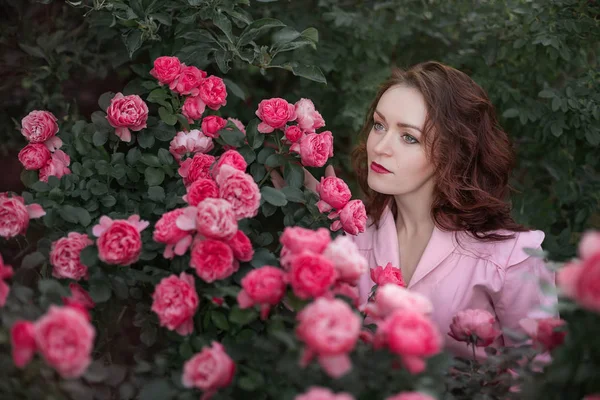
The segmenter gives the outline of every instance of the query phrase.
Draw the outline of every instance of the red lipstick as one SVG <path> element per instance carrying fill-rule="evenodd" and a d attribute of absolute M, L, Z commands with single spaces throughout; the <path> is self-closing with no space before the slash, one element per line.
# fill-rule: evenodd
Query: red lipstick
<path fill-rule="evenodd" d="M 372 162 L 370 166 L 371 170 L 377 173 L 383 174 L 387 174 L 392 172 L 386 169 L 386 168 L 375 162 Z"/>

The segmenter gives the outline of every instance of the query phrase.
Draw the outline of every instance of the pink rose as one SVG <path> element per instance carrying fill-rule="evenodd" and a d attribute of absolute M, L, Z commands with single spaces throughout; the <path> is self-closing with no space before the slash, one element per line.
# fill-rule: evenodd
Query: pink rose
<path fill-rule="evenodd" d="M 556 279 L 557 281 L 557 285 L 560 289 L 563 294 L 571 298 L 575 298 L 576 295 L 577 285 L 583 269 L 581 263 L 574 261 L 566 264 L 558 271 Z"/>
<path fill-rule="evenodd" d="M 371 279 L 376 285 L 381 286 L 389 283 L 403 287 L 407 287 L 403 279 L 402 274 L 400 269 L 395 267 L 389 262 L 385 267 L 378 266 L 370 270 Z"/>
<path fill-rule="evenodd" d="M 4 307 L 8 296 L 10 291 L 10 287 L 6 283 L 4 280 L 11 278 L 13 275 L 13 270 L 11 266 L 5 264 L 1 255 L 0 256 L 0 308 Z"/>
<path fill-rule="evenodd" d="M 252 260 L 254 253 L 251 241 L 242 230 L 238 230 L 234 236 L 227 243 L 231 248 L 233 252 L 235 258 L 239 260 L 239 261 L 248 262 Z"/>
<path fill-rule="evenodd" d="M 232 359 L 228 356 L 221 344 L 216 342 L 212 342 L 212 346 L 203 348 L 201 352 L 195 355 L 184 364 L 182 380 L 183 385 L 188 388 L 197 388 L 204 391 L 204 395 L 201 400 L 207 400 L 219 389 L 228 386 L 231 382 L 235 373 L 235 364 Z"/>
<path fill-rule="evenodd" d="M 422 295 L 416 292 L 410 291 L 401 286 L 391 283 L 382 285 L 378 288 L 373 302 L 369 302 L 365 307 L 365 313 L 376 318 L 385 318 L 397 310 L 409 310 L 418 312 L 422 314 L 431 314 L 433 310 L 433 306 L 429 299 Z"/>
<path fill-rule="evenodd" d="M 189 158 L 182 162 L 177 172 L 183 177 L 184 185 L 188 186 L 195 181 L 201 178 L 211 178 L 210 168 L 215 161 L 215 157 L 207 154 L 197 153 L 190 160 Z"/>
<path fill-rule="evenodd" d="M 219 198 L 219 189 L 215 181 L 211 179 L 205 178 L 200 178 L 193 182 L 187 189 L 187 194 L 183 196 L 183 200 L 187 202 L 191 206 L 196 206 L 206 198 Z"/>
<path fill-rule="evenodd" d="M 563 344 L 567 332 L 563 330 L 556 330 L 556 328 L 560 328 L 567 323 L 563 320 L 558 318 L 554 318 L 535 319 L 526 318 L 518 322 L 520 325 L 527 334 L 532 338 L 534 342 L 538 344 L 545 350 L 550 351 Z"/>
<path fill-rule="evenodd" d="M 251 218 L 257 215 L 260 204 L 260 191 L 257 185 L 251 176 L 226 164 L 221 166 L 219 173 L 216 178 L 217 183 L 219 187 L 219 193 L 220 197 L 230 202 L 238 219 L 247 218 Z"/>
<path fill-rule="evenodd" d="M 299 321 L 296 331 L 298 338 L 306 343 L 307 347 L 301 361 L 301 366 L 306 366 L 313 356 L 317 354 L 320 365 L 331 377 L 338 378 L 351 370 L 351 361 L 347 354 L 353 350 L 359 337 L 361 326 L 361 320 L 344 301 L 337 299 L 331 299 L 319 298 L 300 311 L 297 317 Z"/>
<path fill-rule="evenodd" d="M 184 209 L 176 209 L 163 214 L 157 223 L 156 223 L 153 234 L 153 240 L 157 242 L 166 244 L 166 246 L 163 254 L 165 258 L 169 259 L 173 258 L 175 254 L 180 256 L 184 254 L 192 243 L 192 229 L 188 230 L 185 230 L 178 227 L 176 222 L 179 217 L 184 213 Z"/>
<path fill-rule="evenodd" d="M 18 235 L 26 233 L 30 218 L 33 219 L 41 217 L 46 214 L 40 205 L 36 204 L 25 205 L 22 197 L 14 195 L 9 197 L 7 192 L 0 193 L 0 236 L 9 239 Z"/>
<path fill-rule="evenodd" d="M 221 106 L 225 106 L 227 102 L 226 103 L 227 94 L 226 87 L 222 79 L 218 77 L 214 76 L 210 76 L 200 82 L 199 91 L 199 95 L 204 103 L 210 108 L 214 110 L 218 110 Z"/>
<path fill-rule="evenodd" d="M 300 253 L 304 251 L 314 252 L 320 254 L 325 250 L 331 241 L 330 234 L 325 227 L 315 230 L 299 227 L 286 227 L 283 232 L 280 238 L 280 242 L 289 250 L 293 253 Z"/>
<path fill-rule="evenodd" d="M 485 347 L 493 343 L 496 338 L 502 333 L 495 328 L 495 318 L 492 314 L 485 310 L 477 309 L 468 309 L 457 313 L 453 318 L 448 335 L 457 341 L 461 341 L 478 346 Z"/>
<path fill-rule="evenodd" d="M 251 307 L 255 305 L 260 305 L 261 311 L 261 319 L 264 320 L 268 317 L 271 305 L 276 305 L 280 302 L 285 294 L 286 286 L 284 273 L 281 269 L 270 266 L 265 266 L 251 271 L 241 280 L 242 289 L 238 294 L 237 299 L 239 306 L 243 309 Z"/>
<path fill-rule="evenodd" d="M 333 222 L 331 229 L 335 231 L 343 228 L 345 232 L 352 235 L 356 235 L 365 231 L 367 218 L 365 206 L 361 200 L 351 200 L 344 206 L 339 215 L 341 220 Z"/>
<path fill-rule="evenodd" d="M 360 300 L 359 291 L 358 287 L 349 284 L 341 281 L 337 281 L 331 290 L 329 298 L 332 298 L 336 296 L 342 296 L 348 298 L 353 306 L 358 309 L 360 305 Z"/>
<path fill-rule="evenodd" d="M 286 271 L 289 271 L 291 267 L 291 263 L 295 255 L 291 250 L 284 245 L 283 245 L 280 252 L 280 263 L 281 267 Z"/>
<path fill-rule="evenodd" d="M 31 143 L 43 143 L 55 136 L 59 129 L 57 123 L 57 119 L 51 112 L 38 110 L 35 110 L 30 112 L 27 116 L 22 119 L 21 124 L 21 134 Z"/>
<path fill-rule="evenodd" d="M 389 397 L 387 397 L 386 400 L 436 400 L 435 398 L 426 394 L 419 392 L 405 392 Z"/>
<path fill-rule="evenodd" d="M 206 105 L 199 96 L 191 96 L 187 97 L 182 107 L 182 113 L 187 119 L 190 124 L 197 120 L 201 119 L 206 107 Z"/>
<path fill-rule="evenodd" d="M 302 98 L 302 99 L 295 103 L 295 109 L 297 116 L 297 120 L 299 128 L 303 131 L 309 133 L 314 132 L 318 129 L 325 126 L 325 122 L 321 115 L 315 108 L 313 102 L 309 99 Z"/>
<path fill-rule="evenodd" d="M 200 130 L 195 129 L 188 132 L 180 131 L 173 139 L 170 143 L 170 147 L 169 150 L 176 160 L 180 161 L 186 155 L 192 155 L 196 153 L 206 153 L 213 149 L 214 145 L 212 139 L 204 135 Z"/>
<path fill-rule="evenodd" d="M 190 335 L 193 331 L 193 319 L 199 304 L 199 299 L 196 292 L 194 278 L 190 275 L 182 272 L 179 277 L 172 275 L 163 279 L 155 288 L 153 295 L 152 311 L 156 313 L 160 321 L 160 325 L 165 327 L 170 330 L 175 330 L 181 335 Z"/>
<path fill-rule="evenodd" d="M 358 280 L 368 269 L 368 262 L 360 253 L 356 245 L 351 238 L 344 236 L 339 236 L 329 244 L 323 252 L 324 256 L 333 262 L 338 275 L 338 279 L 348 283 L 355 284 Z"/>
<path fill-rule="evenodd" d="M 326 131 L 319 134 L 315 133 L 310 133 L 305 135 L 301 138 L 299 152 L 301 157 L 301 161 L 304 166 L 316 167 L 320 167 L 324 166 L 329 158 L 333 156 L 333 137 L 331 131 Z"/>
<path fill-rule="evenodd" d="M 50 176 L 54 176 L 60 179 L 62 176 L 71 174 L 71 170 L 67 167 L 70 165 L 70 157 L 65 153 L 61 150 L 56 150 L 51 156 L 51 160 L 40 169 L 39 173 L 39 177 L 40 181 L 47 182 Z"/>
<path fill-rule="evenodd" d="M 51 154 L 47 147 L 43 144 L 39 143 L 32 143 L 24 147 L 18 154 L 18 158 L 26 170 L 39 170 L 50 161 Z"/>
<path fill-rule="evenodd" d="M 334 283 L 337 277 L 336 271 L 332 262 L 322 255 L 306 251 L 295 256 L 292 260 L 288 278 L 296 296 L 302 299 L 315 298 L 324 295 L 331 287 Z"/>
<path fill-rule="evenodd" d="M 35 339 L 35 328 L 32 322 L 20 320 L 14 323 L 10 330 L 11 340 L 12 356 L 15 366 L 22 368 L 30 362 L 34 355 L 37 349 Z"/>
<path fill-rule="evenodd" d="M 274 129 L 282 129 L 287 123 L 296 119 L 295 107 L 282 98 L 272 98 L 270 99 L 262 100 L 259 105 L 255 115 L 262 121 L 258 126 L 258 131 L 262 133 L 270 133 L 274 131 Z"/>
<path fill-rule="evenodd" d="M 345 393 L 340 393 L 336 394 L 327 388 L 313 386 L 309 388 L 309 390 L 303 394 L 295 396 L 295 400 L 354 400 L 354 397 L 349 394 Z"/>
<path fill-rule="evenodd" d="M 160 85 L 169 84 L 180 74 L 182 69 L 182 65 L 180 61 L 177 57 L 162 56 L 155 59 L 153 69 L 151 69 L 149 73 L 158 80 Z"/>
<path fill-rule="evenodd" d="M 579 244 L 579 248 L 578 249 L 580 258 L 585 260 L 592 257 L 600 252 L 600 232 L 594 231 L 589 231 L 584 233 Z"/>
<path fill-rule="evenodd" d="M 284 133 L 287 140 L 292 143 L 295 143 L 299 141 L 303 135 L 302 131 L 298 126 L 294 125 L 293 126 L 289 126 L 286 128 Z"/>
<path fill-rule="evenodd" d="M 95 330 L 83 314 L 71 307 L 64 307 L 50 306 L 48 312 L 39 320 L 35 323 L 34 334 L 37 347 L 49 365 L 56 369 L 63 378 L 76 378 L 83 374 L 91 362 L 91 353 L 93 349 Z"/>
<path fill-rule="evenodd" d="M 71 292 L 71 296 L 67 298 L 63 297 L 63 300 L 67 306 L 73 306 L 75 302 L 80 305 L 86 309 L 93 309 L 96 305 L 89 293 L 85 290 L 78 284 L 74 282 L 69 283 L 69 288 Z"/>
<path fill-rule="evenodd" d="M 224 119 L 218 116 L 211 115 L 205 117 L 202 121 L 201 126 L 202 130 L 206 136 L 213 138 L 219 138 L 219 131 L 224 128 L 227 124 L 227 120 Z"/>
<path fill-rule="evenodd" d="M 50 262 L 53 267 L 52 275 L 56 278 L 66 278 L 75 280 L 88 279 L 88 267 L 82 264 L 80 258 L 81 251 L 86 247 L 93 244 L 93 241 L 85 234 L 74 232 L 70 232 L 67 237 L 60 238 L 52 244 L 50 255 Z"/>
<path fill-rule="evenodd" d="M 130 130 L 139 131 L 147 127 L 148 112 L 149 112 L 147 105 L 138 95 L 131 95 L 125 96 L 119 92 L 111 99 L 111 103 L 107 110 L 107 119 L 111 126 L 116 128 L 115 133 L 122 141 L 131 142 L 131 135 Z"/>
<path fill-rule="evenodd" d="M 234 236 L 238 228 L 236 215 L 232 206 L 228 201 L 223 199 L 207 198 L 198 204 L 196 218 L 196 228 L 198 232 L 206 238 L 228 240 Z"/>
<path fill-rule="evenodd" d="M 193 66 L 187 66 L 183 65 L 179 75 L 169 84 L 169 88 L 173 91 L 182 95 L 189 95 L 196 96 L 200 93 L 198 88 L 202 80 L 207 76 L 206 72 L 199 69 Z"/>
<path fill-rule="evenodd" d="M 226 119 L 233 123 L 242 133 L 246 134 L 246 129 L 242 122 L 238 119 L 230 117 Z"/>
<path fill-rule="evenodd" d="M 108 264 L 113 264 L 125 266 L 137 262 L 142 249 L 142 245 L 140 232 L 148 226 L 149 222 L 140 220 L 139 215 L 132 215 L 126 220 L 113 220 L 105 215 L 101 217 L 98 225 L 93 226 L 93 232 L 94 236 L 98 237 L 97 243 L 100 260 Z"/>
<path fill-rule="evenodd" d="M 215 176 L 218 175 L 220 169 L 222 165 L 228 165 L 233 167 L 243 172 L 246 172 L 247 164 L 243 156 L 236 150 L 230 149 L 221 155 L 218 159 L 216 167 L 214 171 Z"/>
<path fill-rule="evenodd" d="M 576 301 L 586 308 L 600 313 L 600 252 L 596 252 L 594 255 L 582 261 L 582 268 L 575 288 L 576 292 L 575 297 Z"/>
<path fill-rule="evenodd" d="M 219 240 L 208 239 L 198 241 L 192 248 L 190 266 L 195 269 L 198 276 L 207 283 L 211 283 L 217 280 L 225 279 L 233 274 L 239 267 L 239 263 L 234 258 L 232 249 L 225 243 Z"/>
<path fill-rule="evenodd" d="M 352 195 L 348 186 L 341 178 L 333 177 L 322 177 L 321 180 L 316 189 L 320 199 L 317 203 L 317 206 L 322 213 L 330 211 L 332 209 L 341 210 L 351 199 Z"/>

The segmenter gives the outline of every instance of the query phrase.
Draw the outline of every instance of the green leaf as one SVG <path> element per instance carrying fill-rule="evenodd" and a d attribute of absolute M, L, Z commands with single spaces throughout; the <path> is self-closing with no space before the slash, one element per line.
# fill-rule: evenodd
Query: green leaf
<path fill-rule="evenodd" d="M 171 26 L 172 24 L 172 19 L 170 15 L 163 14 L 159 13 L 154 13 L 149 16 L 158 21 L 162 24 L 167 26 Z"/>
<path fill-rule="evenodd" d="M 273 47 L 276 48 L 283 44 L 289 43 L 301 36 L 301 33 L 290 27 L 285 27 L 280 30 L 273 35 Z"/>
<path fill-rule="evenodd" d="M 167 149 L 161 148 L 158 152 L 158 158 L 162 166 L 163 165 L 169 165 L 173 163 L 174 159 L 173 157 Z"/>
<path fill-rule="evenodd" d="M 213 310 L 212 312 L 211 310 L 211 319 L 215 326 L 219 329 L 224 331 L 228 331 L 229 329 L 229 324 L 225 315 L 219 311 L 217 311 Z"/>
<path fill-rule="evenodd" d="M 162 121 L 169 125 L 173 126 L 177 123 L 177 119 L 176 116 L 171 113 L 165 108 L 164 107 L 160 107 L 158 111 L 160 117 Z"/>
<path fill-rule="evenodd" d="M 168 95 L 165 88 L 159 87 L 159 88 L 152 90 L 148 95 L 146 99 L 149 102 L 156 103 L 160 104 L 167 103 L 167 97 Z"/>
<path fill-rule="evenodd" d="M 142 155 L 141 160 L 142 163 L 148 166 L 155 167 L 160 167 L 162 166 L 161 162 L 157 156 L 153 154 L 149 154 L 147 153 Z"/>
<path fill-rule="evenodd" d="M 256 160 L 256 155 L 253 149 L 246 145 L 239 148 L 238 151 L 244 158 L 248 166 L 249 165 Z"/>
<path fill-rule="evenodd" d="M 559 137 L 562 135 L 562 131 L 563 131 L 561 126 L 555 123 L 554 122 L 551 126 L 551 131 L 554 136 Z"/>
<path fill-rule="evenodd" d="M 555 97 L 555 95 L 553 91 L 549 90 L 545 89 L 547 90 L 543 90 L 538 93 L 538 96 L 542 98 L 551 98 Z"/>
<path fill-rule="evenodd" d="M 34 57 L 41 58 L 45 58 L 45 54 L 44 54 L 43 50 L 38 47 L 30 46 L 22 43 L 18 43 L 19 47 L 28 54 Z"/>
<path fill-rule="evenodd" d="M 107 142 L 108 138 L 108 131 L 100 132 L 102 131 L 96 131 L 93 136 L 93 144 L 96 146 L 102 146 Z"/>
<path fill-rule="evenodd" d="M 519 114 L 519 110 L 515 108 L 509 108 L 511 109 L 507 109 L 502 115 L 503 117 L 508 119 L 509 118 L 517 117 Z"/>
<path fill-rule="evenodd" d="M 149 167 L 145 169 L 145 179 L 148 186 L 157 186 L 161 184 L 164 180 L 165 175 L 163 170 L 157 168 Z"/>
<path fill-rule="evenodd" d="M 269 203 L 275 206 L 282 207 L 286 205 L 287 203 L 286 197 L 281 191 L 269 186 L 265 186 L 261 188 L 261 195 L 264 200 Z"/>
<path fill-rule="evenodd" d="M 22 261 L 21 266 L 23 268 L 28 269 L 32 269 L 37 267 L 44 263 L 45 259 L 46 259 L 42 253 L 38 252 L 34 252 L 25 256 Z"/>
<path fill-rule="evenodd" d="M 138 144 L 139 142 L 140 147 L 145 148 L 149 148 L 153 146 L 155 142 L 155 138 L 151 132 L 147 129 L 145 129 L 140 132 L 137 136 Z"/>
<path fill-rule="evenodd" d="M 100 200 L 104 207 L 111 207 L 115 205 L 116 203 L 116 199 L 114 196 L 110 195 L 103 196 Z"/>
<path fill-rule="evenodd" d="M 265 138 L 265 135 L 257 131 L 257 126 L 259 125 L 260 121 L 256 118 L 250 121 L 246 127 L 246 134 L 247 140 L 249 144 L 253 149 L 257 149 L 262 146 Z"/>
<path fill-rule="evenodd" d="M 106 281 L 102 279 L 92 279 L 89 283 L 90 289 L 89 293 L 92 298 L 96 303 L 100 303 L 108 301 L 111 297 L 112 293 L 110 285 Z"/>
<path fill-rule="evenodd" d="M 586 131 L 585 135 L 587 142 L 593 146 L 598 146 L 600 143 L 600 130 L 596 128 L 591 128 Z"/>
<path fill-rule="evenodd" d="M 214 54 L 215 62 L 223 74 L 226 74 L 230 70 L 229 63 L 232 59 L 232 54 L 229 52 L 225 50 L 218 50 L 214 52 Z"/>
<path fill-rule="evenodd" d="M 230 20 L 224 14 L 217 12 L 213 18 L 213 22 L 226 36 L 230 43 L 234 43 L 234 37 L 232 31 L 232 25 Z"/>
<path fill-rule="evenodd" d="M 44 193 L 50 191 L 51 188 L 50 187 L 46 182 L 38 181 L 36 182 L 30 186 L 31 189 L 37 192 Z"/>
<path fill-rule="evenodd" d="M 148 195 L 151 200 L 161 202 L 165 200 L 165 192 L 163 188 L 159 186 L 153 186 L 148 188 Z"/>
<path fill-rule="evenodd" d="M 65 221 L 73 223 L 78 223 L 79 219 L 76 212 L 74 207 L 70 205 L 63 205 L 59 210 L 59 214 Z"/>
<path fill-rule="evenodd" d="M 286 162 L 284 169 L 284 178 L 287 185 L 296 188 L 301 188 L 304 183 L 304 172 L 303 168 L 299 165 L 291 162 Z"/>
<path fill-rule="evenodd" d="M 104 182 L 96 181 L 92 181 L 92 183 L 89 187 L 89 189 L 93 195 L 98 196 L 106 194 L 108 191 L 108 187 Z"/>
<path fill-rule="evenodd" d="M 80 259 L 83 264 L 89 267 L 93 267 L 93 266 L 97 265 L 98 261 L 99 261 L 98 254 L 98 249 L 95 245 L 90 245 L 82 250 L 80 253 Z"/>
<path fill-rule="evenodd" d="M 562 102 L 560 98 L 558 97 L 554 97 L 552 103 L 552 111 L 557 111 L 560 109 Z"/>
<path fill-rule="evenodd" d="M 316 43 L 319 41 L 319 34 L 317 29 L 311 27 L 306 29 L 301 33 L 301 36 L 306 38 Z"/>
<path fill-rule="evenodd" d="M 74 211 L 80 223 L 85 227 L 87 227 L 91 222 L 91 217 L 89 213 L 85 208 L 79 207 L 75 207 Z"/>
<path fill-rule="evenodd" d="M 229 122 L 227 126 L 219 131 L 219 137 L 227 144 L 235 147 L 239 147 L 244 146 L 245 136 L 237 127 L 233 126 L 233 123 Z"/>
<path fill-rule="evenodd" d="M 134 54 L 141 46 L 143 42 L 142 37 L 142 33 L 139 29 L 135 29 L 128 32 L 127 34 L 123 36 L 125 44 L 129 54 L 130 59 L 132 59 Z"/>
<path fill-rule="evenodd" d="M 242 88 L 229 79 L 225 78 L 223 80 L 228 90 L 234 95 L 243 100 L 247 99 L 247 95 Z"/>
<path fill-rule="evenodd" d="M 176 129 L 172 126 L 168 125 L 161 120 L 156 126 L 146 130 L 150 132 L 154 137 L 160 141 L 170 141 L 174 138 L 176 133 Z"/>
<path fill-rule="evenodd" d="M 264 147 L 264 148 L 260 150 L 257 156 L 257 161 L 262 164 L 265 164 L 266 160 L 277 151 L 274 148 L 270 147 Z"/>
<path fill-rule="evenodd" d="M 172 398 L 174 394 L 174 392 L 171 386 L 167 380 L 161 379 L 157 379 L 148 382 L 142 386 L 139 396 L 139 400 L 168 400 Z M 189 0 L 191 2 L 195 0 Z"/>
<path fill-rule="evenodd" d="M 112 98 L 115 96 L 115 92 L 105 92 L 99 97 L 98 102 L 99 108 L 105 112 L 106 112 L 107 108 L 110 106 Z"/>
<path fill-rule="evenodd" d="M 268 18 L 263 18 L 265 19 L 260 19 L 253 22 L 249 25 L 245 29 L 240 36 L 238 41 L 236 45 L 238 48 L 247 44 L 256 39 L 264 34 L 270 29 L 278 27 L 285 27 L 286 25 L 282 22 L 276 19 Z"/>
<path fill-rule="evenodd" d="M 20 175 L 21 181 L 25 186 L 26 187 L 31 188 L 34 183 L 38 182 L 39 176 L 38 178 L 38 173 L 39 172 L 35 171 L 22 170 Z"/>
<path fill-rule="evenodd" d="M 284 165 L 286 161 L 286 157 L 284 155 L 280 154 L 272 154 L 265 160 L 264 164 L 269 167 L 273 168 L 278 167 Z"/>
<path fill-rule="evenodd" d="M 243 326 L 248 324 L 252 322 L 257 319 L 258 315 L 257 311 L 254 307 L 246 309 L 241 309 L 236 304 L 229 313 L 229 321 L 236 325 Z"/>
<path fill-rule="evenodd" d="M 261 164 L 257 163 L 253 163 L 250 167 L 250 173 L 252 176 L 255 182 L 260 182 L 264 177 L 266 173 L 266 171 L 265 167 Z"/>
<path fill-rule="evenodd" d="M 326 84 L 328 82 L 319 67 L 313 66 L 312 65 L 294 64 L 292 67 L 292 72 L 294 75 L 302 77 L 317 82 Z"/>
<path fill-rule="evenodd" d="M 43 279 L 38 282 L 38 288 L 41 293 L 47 295 L 68 296 L 68 292 L 66 288 L 61 285 L 60 282 L 55 279 Z"/>
<path fill-rule="evenodd" d="M 302 190 L 298 188 L 289 186 L 284 186 L 281 190 L 284 194 L 287 200 L 293 202 L 300 203 L 304 203 L 305 201 L 304 194 Z"/>
<path fill-rule="evenodd" d="M 126 157 L 126 159 L 129 165 L 133 165 L 136 163 L 141 159 L 142 155 L 141 151 L 136 147 L 133 147 L 135 148 L 130 149 Z"/>
<path fill-rule="evenodd" d="M 91 119 L 96 131 L 103 132 L 109 132 L 114 129 L 110 124 L 107 119 L 105 113 L 101 111 L 96 111 L 91 115 Z"/>
<path fill-rule="evenodd" d="M 278 266 L 279 264 L 278 258 L 266 248 L 257 248 L 252 259 L 251 264 L 254 268 L 259 268 L 266 265 Z"/>
<path fill-rule="evenodd" d="M 156 326 L 152 325 L 149 325 L 142 328 L 142 331 L 140 335 L 140 339 L 145 345 L 149 347 L 156 343 L 157 334 L 157 330 Z"/>

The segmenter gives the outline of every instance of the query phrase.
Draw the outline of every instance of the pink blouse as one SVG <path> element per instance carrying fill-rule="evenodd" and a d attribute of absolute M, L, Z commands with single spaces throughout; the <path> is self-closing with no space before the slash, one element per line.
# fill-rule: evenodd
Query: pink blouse
<path fill-rule="evenodd" d="M 539 280 L 555 285 L 555 274 L 548 270 L 541 259 L 532 257 L 524 252 L 523 248 L 539 249 L 544 237 L 543 231 L 532 231 L 516 233 L 514 239 L 492 242 L 483 242 L 468 236 L 463 232 L 444 232 L 436 227 L 407 287 L 429 298 L 434 308 L 432 316 L 445 340 L 447 349 L 462 357 L 472 357 L 472 349 L 468 349 L 465 343 L 456 341 L 447 335 L 452 318 L 457 312 L 467 309 L 484 309 L 495 315 L 497 327 L 501 329 L 520 330 L 519 322 L 522 318 L 531 317 L 537 318 L 551 315 L 549 309 L 557 300 L 556 295 L 544 295 L 539 288 Z M 389 261 L 394 267 L 399 265 L 399 249 L 395 221 L 391 211 L 388 207 L 382 216 L 378 228 L 368 222 L 366 231 L 353 238 L 360 252 L 367 260 L 370 268 L 385 266 Z M 369 292 L 374 284 L 368 273 L 361 277 L 359 284 L 361 303 L 366 303 Z M 499 345 L 511 345 L 510 339 L 503 334 L 494 344 Z M 478 349 L 478 357 L 485 357 L 484 349 Z M 459 237 L 460 245 L 456 242 Z"/>

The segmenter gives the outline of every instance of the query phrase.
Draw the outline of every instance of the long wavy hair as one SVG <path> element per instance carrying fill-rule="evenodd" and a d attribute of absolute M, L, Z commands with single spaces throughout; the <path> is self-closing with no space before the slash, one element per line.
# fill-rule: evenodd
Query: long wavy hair
<path fill-rule="evenodd" d="M 510 214 L 511 208 L 508 198 L 511 190 L 508 184 L 509 176 L 514 165 L 514 153 L 508 137 L 498 124 L 494 108 L 485 91 L 463 72 L 437 62 L 425 62 L 414 66 L 407 70 L 394 69 L 389 79 L 382 84 L 367 113 L 364 125 L 360 133 L 358 145 L 353 152 L 353 162 L 359 184 L 364 193 L 367 212 L 374 224 L 378 225 L 385 207 L 389 205 L 396 216 L 396 206 L 392 196 L 374 192 L 367 184 L 368 167 L 367 162 L 366 141 L 374 123 L 373 114 L 382 95 L 391 87 L 400 86 L 415 88 L 423 95 L 427 108 L 427 114 L 423 135 L 428 159 L 433 163 L 435 170 L 434 178 L 435 182 L 434 196 L 431 213 L 436 227 L 448 231 L 465 231 L 473 237 L 487 241 L 508 239 L 514 237 L 514 232 L 526 231 L 527 228 L 515 222 Z M 511 232 L 498 234 L 497 230 L 506 230 Z"/>

